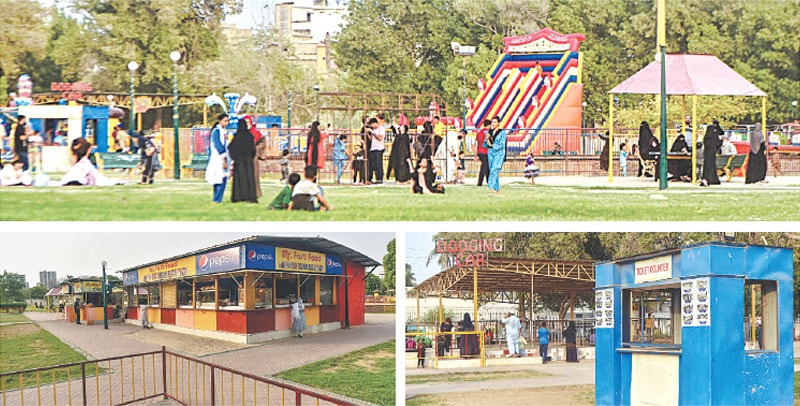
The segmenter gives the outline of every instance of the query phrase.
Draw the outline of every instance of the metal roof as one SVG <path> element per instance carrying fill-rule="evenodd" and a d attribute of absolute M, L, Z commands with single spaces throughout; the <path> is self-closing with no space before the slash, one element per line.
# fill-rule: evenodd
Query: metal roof
<path fill-rule="evenodd" d="M 333 241 L 320 237 L 286 237 L 258 235 L 220 244 L 194 251 L 156 261 L 150 262 L 132 267 L 126 268 L 116 272 L 121 273 L 147 267 L 152 265 L 187 257 L 242 245 L 248 243 L 255 243 L 275 246 L 277 247 L 312 251 L 330 254 L 338 255 L 349 261 L 354 262 L 366 268 L 380 266 L 383 264 L 357 251 Z"/>
<path fill-rule="evenodd" d="M 713 55 L 669 54 L 666 58 L 666 94 L 671 95 L 705 95 L 728 96 L 767 96 L 764 92 L 739 74 L 726 64 Z M 614 94 L 660 94 L 661 78 L 660 80 L 661 63 L 655 60 L 608 92 Z"/>

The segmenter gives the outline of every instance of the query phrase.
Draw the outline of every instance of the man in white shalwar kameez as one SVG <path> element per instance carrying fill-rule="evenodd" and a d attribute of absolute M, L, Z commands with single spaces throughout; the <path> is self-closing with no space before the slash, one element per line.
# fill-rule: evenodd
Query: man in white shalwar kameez
<path fill-rule="evenodd" d="M 457 166 L 457 159 L 460 148 L 460 142 L 458 139 L 458 131 L 451 131 L 446 134 L 445 139 L 442 140 L 434 154 L 434 163 L 441 171 L 443 180 L 447 183 L 451 183 L 455 181 L 456 177 L 455 177 Z"/>
<path fill-rule="evenodd" d="M 210 135 L 209 146 L 209 159 L 205 174 L 206 181 L 213 186 L 213 196 L 212 201 L 215 203 L 221 203 L 223 198 L 228 174 L 227 147 L 227 136 L 225 128 L 228 126 L 229 119 L 227 114 L 221 113 L 218 117 L 218 121 L 212 130 Z"/>
<path fill-rule="evenodd" d="M 296 302 L 292 306 L 291 314 L 292 318 L 292 330 L 295 335 L 296 333 L 298 337 L 303 337 L 303 333 L 306 328 L 306 320 L 302 298 L 298 298 Z"/>
<path fill-rule="evenodd" d="M 506 338 L 509 352 L 508 357 L 519 357 L 519 343 L 521 324 L 520 319 L 510 312 L 508 312 L 505 318 L 500 321 L 505 325 Z"/>

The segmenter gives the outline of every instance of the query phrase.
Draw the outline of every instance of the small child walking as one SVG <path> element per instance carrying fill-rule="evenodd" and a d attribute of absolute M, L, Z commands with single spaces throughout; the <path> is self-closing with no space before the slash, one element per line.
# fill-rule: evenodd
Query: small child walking
<path fill-rule="evenodd" d="M 628 152 L 628 148 L 626 143 L 621 143 L 620 148 L 620 167 L 623 178 L 627 176 L 627 164 Z"/>
<path fill-rule="evenodd" d="M 287 180 L 290 172 L 289 167 L 290 162 L 289 155 L 289 150 L 285 148 L 282 152 L 282 155 L 279 162 L 281 169 L 281 177 L 280 182 L 283 182 Z"/>
<path fill-rule="evenodd" d="M 536 166 L 534 160 L 533 155 L 534 154 L 530 153 L 526 160 L 526 166 L 524 170 L 524 177 L 530 179 L 531 185 L 535 184 L 534 178 L 539 175 L 540 169 Z"/>
<path fill-rule="evenodd" d="M 781 157 L 778 146 L 773 146 L 769 155 L 770 166 L 772 170 L 773 175 L 776 179 L 779 175 L 783 176 L 781 165 Z"/>
<path fill-rule="evenodd" d="M 420 337 L 417 342 L 417 351 L 418 361 L 417 368 L 424 368 L 426 349 L 426 347 L 423 339 Z"/>

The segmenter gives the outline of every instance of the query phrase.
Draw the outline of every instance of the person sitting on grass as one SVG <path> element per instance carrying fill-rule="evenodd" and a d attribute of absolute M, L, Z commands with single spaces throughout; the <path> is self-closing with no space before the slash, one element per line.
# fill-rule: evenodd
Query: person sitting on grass
<path fill-rule="evenodd" d="M 0 186 L 31 186 L 33 179 L 28 171 L 23 171 L 24 163 L 22 160 L 17 159 L 13 161 L 11 165 L 4 166 L 0 172 Z"/>
<path fill-rule="evenodd" d="M 433 165 L 428 157 L 419 159 L 416 169 L 413 167 L 410 159 L 407 161 L 411 171 L 411 177 L 412 181 L 411 192 L 415 194 L 422 194 L 445 193 L 444 185 L 438 184 L 434 184 L 435 175 L 433 169 Z"/>
<path fill-rule="evenodd" d="M 269 210 L 285 210 L 288 208 L 291 201 L 292 193 L 294 187 L 300 180 L 299 174 L 295 173 L 291 173 L 288 177 L 288 183 L 275 198 L 269 205 Z"/>
<path fill-rule="evenodd" d="M 316 184 L 317 170 L 317 166 L 309 165 L 304 169 L 304 179 L 298 182 L 294 187 L 292 193 L 291 201 L 288 206 L 288 210 L 299 210 L 316 211 L 314 200 L 316 198 L 320 205 L 319 211 L 327 210 L 331 212 L 335 208 L 327 202 L 324 197 L 321 188 Z"/>
<path fill-rule="evenodd" d="M 85 138 L 78 138 L 73 140 L 71 147 L 74 165 L 68 170 L 59 183 L 60 186 L 108 186 L 120 184 L 124 184 L 124 182 L 110 179 L 101 174 L 89 160 L 89 156 L 91 152 L 91 145 Z"/>

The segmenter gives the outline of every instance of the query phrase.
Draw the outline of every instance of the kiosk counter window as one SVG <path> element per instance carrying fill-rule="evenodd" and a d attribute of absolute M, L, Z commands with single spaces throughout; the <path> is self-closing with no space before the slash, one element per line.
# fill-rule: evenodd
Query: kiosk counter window
<path fill-rule="evenodd" d="M 322 277 L 320 281 L 320 305 L 334 305 L 333 297 L 334 299 L 334 282 L 335 278 L 329 277 Z"/>
<path fill-rule="evenodd" d="M 192 299 L 193 295 L 193 284 L 191 280 L 179 280 L 177 288 L 177 296 L 178 306 L 181 308 L 193 308 L 193 303 Z"/>
<path fill-rule="evenodd" d="M 152 285 L 144 286 L 148 293 L 146 297 L 149 298 L 145 304 L 152 306 L 160 306 L 161 302 L 160 287 L 157 283 L 156 285 Z M 140 300 L 140 304 L 142 304 L 141 302 Z"/>
<path fill-rule="evenodd" d="M 744 302 L 745 351 L 779 351 L 778 307 L 777 286 L 775 281 L 765 281 L 745 279 Z"/>
<path fill-rule="evenodd" d="M 300 296 L 303 300 L 303 304 L 315 304 L 315 286 L 316 276 L 300 276 Z"/>
<path fill-rule="evenodd" d="M 254 283 L 255 290 L 255 308 L 273 308 L 273 280 L 271 276 L 263 276 Z"/>
<path fill-rule="evenodd" d="M 214 279 L 208 279 L 206 280 L 198 280 L 196 283 L 196 300 L 197 308 L 214 309 L 216 306 L 215 300 L 216 296 L 216 285 Z"/>
<path fill-rule="evenodd" d="M 219 307 L 227 309 L 244 309 L 244 297 L 245 297 L 243 281 L 243 276 L 238 276 L 227 275 L 219 277 L 218 283 L 219 289 Z"/>
<path fill-rule="evenodd" d="M 680 348 L 681 340 L 681 327 L 678 297 L 680 293 L 679 285 L 661 286 L 657 289 L 623 289 L 623 335 L 622 340 L 625 345 L 633 347 L 659 346 Z"/>
<path fill-rule="evenodd" d="M 298 292 L 298 277 L 295 275 L 282 275 L 277 277 L 275 281 L 276 287 L 276 307 L 287 307 L 291 304 L 293 300 L 296 300 Z"/>

